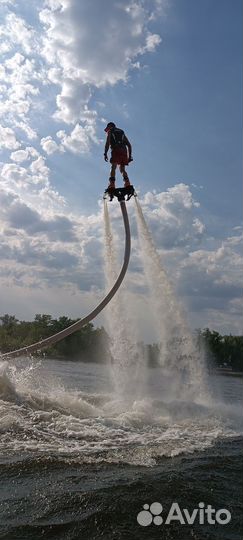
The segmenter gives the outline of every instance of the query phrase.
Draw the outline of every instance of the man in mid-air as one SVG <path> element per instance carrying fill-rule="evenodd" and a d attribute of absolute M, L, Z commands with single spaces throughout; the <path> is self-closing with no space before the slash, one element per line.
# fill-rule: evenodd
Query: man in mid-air
<path fill-rule="evenodd" d="M 107 134 L 107 136 L 104 153 L 104 157 L 105 161 L 108 161 L 108 157 L 107 154 L 110 147 L 111 149 L 111 156 L 110 160 L 111 166 L 110 174 L 109 183 L 108 189 L 115 189 L 115 180 L 116 168 L 119 164 L 120 171 L 123 176 L 124 183 L 124 187 L 128 187 L 131 185 L 125 167 L 133 160 L 132 155 L 132 147 L 123 130 L 116 127 L 115 123 L 109 122 L 104 130 Z"/>

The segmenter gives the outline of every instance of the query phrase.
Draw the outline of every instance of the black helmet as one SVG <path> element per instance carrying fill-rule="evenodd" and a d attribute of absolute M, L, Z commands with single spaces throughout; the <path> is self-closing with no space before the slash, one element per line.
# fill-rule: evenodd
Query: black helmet
<path fill-rule="evenodd" d="M 114 122 L 109 122 L 104 130 L 106 132 L 111 131 L 109 130 L 116 127 Z"/>

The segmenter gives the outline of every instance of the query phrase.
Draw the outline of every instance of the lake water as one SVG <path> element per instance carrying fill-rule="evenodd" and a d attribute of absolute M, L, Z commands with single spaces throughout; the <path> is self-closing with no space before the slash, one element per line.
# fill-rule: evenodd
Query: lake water
<path fill-rule="evenodd" d="M 178 400 L 171 393 L 173 382 L 166 379 L 161 369 L 149 369 L 141 379 L 130 373 L 125 391 L 114 390 L 114 382 L 109 366 L 49 360 L 20 360 L 0 363 L 0 472 L 1 480 L 0 503 L 0 538 L 5 540 L 74 539 L 136 540 L 147 539 L 241 540 L 243 531 L 241 519 L 242 479 L 242 414 L 243 380 L 239 378 L 211 375 L 209 382 L 209 395 L 204 401 Z M 204 523 L 199 522 L 199 502 L 216 510 L 227 509 L 231 514 L 231 519 L 227 524 L 209 523 L 204 515 Z M 173 502 L 192 513 L 197 508 L 197 516 L 193 524 L 181 523 L 179 519 L 164 523 Z M 163 506 L 160 518 L 145 526 L 137 521 L 138 514 L 145 511 L 140 520 L 149 519 L 148 506 L 155 502 Z"/>

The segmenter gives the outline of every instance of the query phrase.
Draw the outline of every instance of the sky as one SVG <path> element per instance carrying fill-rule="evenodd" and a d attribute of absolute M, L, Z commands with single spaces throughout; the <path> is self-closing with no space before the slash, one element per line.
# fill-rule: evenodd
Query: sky
<path fill-rule="evenodd" d="M 186 311 L 192 328 L 210 328 L 223 333 L 242 333 L 242 28 L 242 0 L 236 0 L 107 0 L 37 0 L 27 3 L 22 0 L 0 0 L 0 200 L 0 279 L 1 313 L 15 314 L 19 319 L 31 320 L 36 313 L 48 313 L 54 316 L 84 317 L 104 295 L 104 243 L 102 194 L 108 183 L 109 166 L 103 159 L 106 122 L 113 121 L 124 130 L 132 144 L 134 160 L 127 171 L 135 187 L 162 264 L 168 273 L 176 295 Z M 132 229 L 132 255 L 125 286 L 130 296 L 130 310 L 135 318 L 146 311 L 146 296 L 135 221 L 134 203 L 130 200 L 128 208 Z M 113 229 L 122 250 L 123 236 L 119 206 L 114 201 L 109 207 Z M 140 330 L 147 340 L 154 339 L 149 319 L 142 317 Z M 94 324 L 106 324 L 102 315 Z"/>

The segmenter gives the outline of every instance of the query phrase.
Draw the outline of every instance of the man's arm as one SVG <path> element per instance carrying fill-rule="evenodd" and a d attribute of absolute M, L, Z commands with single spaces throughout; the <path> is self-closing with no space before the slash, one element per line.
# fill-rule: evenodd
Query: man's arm
<path fill-rule="evenodd" d="M 108 160 L 107 154 L 109 149 L 110 143 L 110 135 L 108 132 L 107 136 L 106 143 L 105 143 L 104 156 L 105 161 L 109 161 Z"/>
<path fill-rule="evenodd" d="M 131 162 L 133 158 L 132 157 L 132 147 L 130 142 L 126 136 L 125 137 L 124 141 L 128 149 L 128 158 Z"/>

